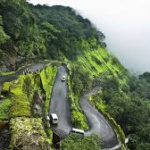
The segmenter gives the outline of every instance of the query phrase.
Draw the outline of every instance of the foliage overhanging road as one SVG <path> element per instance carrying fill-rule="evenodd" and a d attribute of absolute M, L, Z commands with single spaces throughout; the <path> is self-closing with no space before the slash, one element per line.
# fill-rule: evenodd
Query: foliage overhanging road
<path fill-rule="evenodd" d="M 67 81 L 63 82 L 61 81 L 61 77 L 65 74 L 67 78 L 67 72 L 65 68 L 66 67 L 61 66 L 58 68 L 58 72 L 55 81 L 52 94 L 51 103 L 50 113 L 55 113 L 57 114 L 59 119 L 59 123 L 58 126 L 53 126 L 52 128 L 61 138 L 65 138 L 66 135 L 68 135 L 72 127 L 71 122 L 71 113 L 69 105 L 69 101 L 67 99 Z M 101 114 L 101 113 L 97 111 L 94 107 L 91 106 L 87 99 L 87 96 L 89 95 L 84 95 L 79 102 L 81 107 L 87 118 L 89 122 L 90 128 L 89 130 L 85 132 L 85 135 L 90 135 L 95 133 L 99 135 L 102 140 L 102 147 L 105 149 L 109 148 L 110 149 L 114 149 L 115 146 L 119 144 L 117 137 L 117 136 L 114 130 L 108 122 Z"/>

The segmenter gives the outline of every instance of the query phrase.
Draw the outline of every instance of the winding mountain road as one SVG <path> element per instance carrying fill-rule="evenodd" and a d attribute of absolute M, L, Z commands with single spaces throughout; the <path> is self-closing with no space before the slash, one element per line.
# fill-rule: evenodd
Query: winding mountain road
<path fill-rule="evenodd" d="M 49 113 L 55 113 L 57 114 L 59 118 L 59 122 L 57 126 L 52 126 L 53 131 L 54 131 L 59 135 L 61 139 L 64 139 L 70 132 L 72 128 L 71 119 L 71 112 L 69 102 L 67 98 L 67 80 L 65 82 L 61 81 L 61 77 L 65 75 L 67 79 L 67 73 L 65 66 L 61 66 L 57 68 L 59 69 L 58 70 L 53 88 L 51 100 L 51 105 Z M 102 148 L 107 150 L 111 150 L 116 149 L 115 147 L 119 144 L 117 136 L 114 130 L 108 122 L 102 115 L 102 114 L 95 109 L 88 101 L 88 96 L 92 94 L 93 94 L 94 89 L 92 92 L 85 95 L 80 99 L 79 103 L 81 108 L 85 114 L 89 122 L 90 127 L 88 131 L 85 131 L 85 135 L 88 136 L 95 133 L 99 135 L 102 140 Z M 18 77 L 18 75 L 22 74 L 23 70 L 25 70 L 25 68 L 29 68 L 30 70 L 35 71 L 42 68 L 46 64 L 44 63 L 37 63 L 24 68 L 14 74 L 6 76 L 1 76 L 0 79 L 0 94 L 1 92 L 1 87 L 4 82 L 12 81 Z"/>
<path fill-rule="evenodd" d="M 59 121 L 58 125 L 56 126 L 52 126 L 53 131 L 59 135 L 61 139 L 65 138 L 68 135 L 72 128 L 71 121 L 71 111 L 69 106 L 69 102 L 67 99 L 67 79 L 65 82 L 61 81 L 61 77 L 65 75 L 67 78 L 67 72 L 65 67 L 61 66 L 58 69 L 57 75 L 55 81 L 53 88 L 51 102 L 50 113 L 55 113 L 58 115 Z M 115 148 L 119 143 L 117 136 L 114 130 L 108 122 L 98 110 L 97 110 L 89 103 L 87 99 L 90 94 L 93 94 L 94 89 L 92 92 L 88 94 L 83 96 L 79 102 L 81 108 L 85 114 L 89 122 L 90 127 L 88 131 L 85 131 L 85 135 L 88 136 L 92 134 L 98 134 L 102 140 L 102 148 L 104 149 L 111 150 L 115 149 Z"/>
<path fill-rule="evenodd" d="M 115 147 L 117 144 L 118 146 L 118 141 L 117 136 L 115 132 L 108 122 L 99 111 L 92 106 L 88 101 L 88 96 L 83 96 L 79 102 L 80 104 L 81 109 L 82 109 L 86 116 L 89 122 L 89 126 L 90 126 L 89 130 L 85 132 L 85 136 L 88 136 L 92 134 L 96 134 L 99 135 L 99 136 L 102 140 L 102 148 L 110 148 L 108 149 Z"/>
<path fill-rule="evenodd" d="M 51 100 L 50 113 L 56 113 L 58 115 L 59 121 L 58 125 L 56 126 L 52 126 L 53 131 L 59 135 L 61 139 L 65 138 L 70 132 L 71 128 L 72 130 L 71 119 L 71 112 L 68 99 L 67 98 L 67 81 L 61 81 L 62 76 L 64 76 L 65 75 L 67 79 L 67 72 L 65 68 L 66 67 L 61 66 L 57 68 L 59 69 L 58 70 L 55 81 L 53 88 L 52 96 Z"/>

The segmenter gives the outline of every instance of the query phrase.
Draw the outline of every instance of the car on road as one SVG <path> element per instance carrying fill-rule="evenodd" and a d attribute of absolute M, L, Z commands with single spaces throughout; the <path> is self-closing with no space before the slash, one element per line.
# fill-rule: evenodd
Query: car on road
<path fill-rule="evenodd" d="M 65 81 L 66 80 L 66 76 L 62 76 L 61 79 L 61 81 Z"/>
<path fill-rule="evenodd" d="M 59 121 L 58 118 L 57 114 L 53 113 L 51 113 L 50 117 L 50 121 L 53 125 L 57 125 Z"/>
<path fill-rule="evenodd" d="M 84 135 L 85 131 L 84 133 L 84 130 L 75 128 L 72 128 L 71 133 L 75 133 L 79 134 Z"/>

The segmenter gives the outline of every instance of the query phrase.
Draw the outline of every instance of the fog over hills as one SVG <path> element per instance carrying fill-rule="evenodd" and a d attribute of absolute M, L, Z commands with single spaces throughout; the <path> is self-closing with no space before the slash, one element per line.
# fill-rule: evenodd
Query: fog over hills
<path fill-rule="evenodd" d="M 51 6 L 54 5 L 59 5 L 70 6 L 75 9 L 85 17 L 89 19 L 95 24 L 97 28 L 101 30 L 106 36 L 107 49 L 113 54 L 130 70 L 134 72 L 139 73 L 146 71 L 150 71 L 150 45 L 149 47 L 150 41 L 150 1 L 148 0 L 91 0 L 63 0 L 29 0 L 30 3 L 36 4 L 40 3 L 41 4 L 46 4 Z"/>

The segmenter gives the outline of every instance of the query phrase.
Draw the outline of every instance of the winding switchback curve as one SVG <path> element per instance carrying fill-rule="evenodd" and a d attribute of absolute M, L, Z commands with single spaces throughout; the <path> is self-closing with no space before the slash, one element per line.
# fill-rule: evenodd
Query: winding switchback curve
<path fill-rule="evenodd" d="M 67 79 L 67 77 L 67 72 L 65 67 L 61 66 L 57 68 L 59 69 L 58 70 L 53 89 L 51 101 L 50 113 L 55 113 L 58 115 L 59 121 L 59 122 L 57 126 L 52 126 L 53 131 L 57 133 L 60 137 L 62 139 L 66 137 L 70 132 L 71 128 L 72 130 L 71 119 L 71 112 L 69 104 L 69 102 L 67 99 L 67 80 L 65 82 L 61 81 L 62 76 L 64 76 L 65 75 Z M 119 143 L 116 133 L 112 127 L 99 111 L 92 106 L 88 101 L 88 96 L 93 94 L 93 92 L 83 96 L 79 102 L 80 106 L 85 114 L 89 122 L 89 126 L 90 126 L 89 130 L 85 132 L 85 135 L 88 136 L 92 134 L 98 134 L 99 136 L 102 140 L 102 148 L 111 150 L 116 149 L 115 147 L 120 144 Z"/>
<path fill-rule="evenodd" d="M 51 104 L 49 113 L 54 113 L 58 114 L 59 122 L 57 126 L 52 126 L 53 131 L 59 135 L 61 139 L 64 139 L 70 132 L 72 128 L 71 119 L 71 112 L 69 104 L 69 100 L 67 98 L 67 71 L 65 67 L 64 66 L 60 66 L 59 68 L 58 66 L 58 70 L 53 88 L 51 100 Z M 88 136 L 92 134 L 98 134 L 102 140 L 102 147 L 103 149 L 112 150 L 118 148 L 119 144 L 119 142 L 116 134 L 113 128 L 98 110 L 93 107 L 88 101 L 88 96 L 92 95 L 94 92 L 98 90 L 99 89 L 93 90 L 93 91 L 85 95 L 80 99 L 79 103 L 81 108 L 85 114 L 88 120 L 89 124 L 89 130 L 85 132 L 85 136 Z M 0 79 L 0 90 L 3 83 L 6 82 L 16 79 L 27 67 L 25 67 L 24 68 L 14 74 L 6 76 L 1 76 Z M 46 64 L 44 63 L 37 63 L 39 64 L 35 64 L 28 66 L 29 70 L 35 71 L 42 68 Z M 62 76 L 66 76 L 66 81 L 62 81 Z"/>
<path fill-rule="evenodd" d="M 92 106 L 88 101 L 88 96 L 90 95 L 84 95 L 79 102 L 81 108 L 85 114 L 89 122 L 89 130 L 85 132 L 86 137 L 87 136 L 93 134 L 98 134 L 99 136 L 102 140 L 102 148 L 108 148 L 110 149 L 114 147 L 119 144 L 118 139 L 116 133 L 112 127 L 99 111 Z M 92 93 L 91 94 L 92 96 Z"/>

